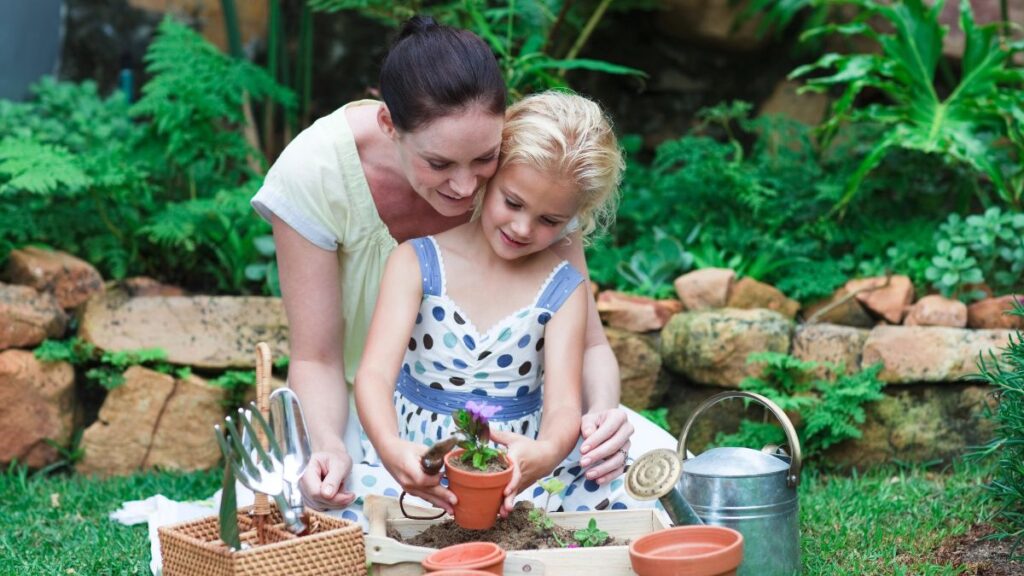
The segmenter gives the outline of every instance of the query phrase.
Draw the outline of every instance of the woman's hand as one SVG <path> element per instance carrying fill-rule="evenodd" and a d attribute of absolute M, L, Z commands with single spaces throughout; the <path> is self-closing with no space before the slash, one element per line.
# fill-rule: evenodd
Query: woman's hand
<path fill-rule="evenodd" d="M 583 441 L 581 448 L 581 465 L 587 468 L 586 477 L 603 485 L 613 480 L 623 473 L 634 427 L 628 420 L 625 411 L 617 408 L 583 414 L 581 426 Z"/>
<path fill-rule="evenodd" d="M 396 437 L 379 451 L 382 463 L 406 492 L 429 502 L 435 507 L 444 509 L 448 514 L 453 514 L 453 506 L 458 502 L 455 494 L 440 484 L 441 477 L 440 473 L 431 475 L 424 472 L 421 465 L 421 459 L 427 450 L 426 446 L 400 439 Z"/>
<path fill-rule="evenodd" d="M 522 435 L 502 430 L 491 429 L 491 439 L 496 443 L 507 446 L 507 456 L 515 464 L 511 479 L 504 491 L 504 498 L 500 513 L 502 517 L 507 517 L 513 508 L 515 498 L 519 493 L 550 473 L 561 460 L 554 446 L 549 442 L 534 440 Z"/>
<path fill-rule="evenodd" d="M 355 494 L 344 490 L 344 482 L 352 467 L 351 457 L 347 453 L 323 452 L 315 452 L 310 456 L 310 461 L 300 481 L 300 488 L 305 504 L 311 508 L 322 511 L 327 510 L 345 508 L 355 500 Z"/>

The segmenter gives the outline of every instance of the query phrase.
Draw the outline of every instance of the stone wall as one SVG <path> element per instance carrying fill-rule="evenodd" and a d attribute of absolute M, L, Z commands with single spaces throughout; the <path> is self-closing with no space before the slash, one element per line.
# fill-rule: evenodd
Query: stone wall
<path fill-rule="evenodd" d="M 267 340 L 278 357 L 287 352 L 287 326 L 280 300 L 273 298 L 186 296 L 181 290 L 142 279 L 104 285 L 88 264 L 66 255 L 30 250 L 13 252 L 0 288 L 0 465 L 15 459 L 39 468 L 61 457 L 49 441 L 67 447 L 76 428 L 84 428 L 82 472 L 118 475 L 148 468 L 191 470 L 213 466 L 219 457 L 211 429 L 226 414 L 226 393 L 208 382 L 228 369 L 251 369 L 256 342 Z M 986 385 L 971 381 L 978 357 L 997 353 L 1015 330 L 879 324 L 865 329 L 866 312 L 850 316 L 859 326 L 797 322 L 795 306 L 783 296 L 749 282 L 733 282 L 732 274 L 705 271 L 676 285 L 691 290 L 678 300 L 656 301 L 604 292 L 597 301 L 612 348 L 620 362 L 623 403 L 635 409 L 667 407 L 669 424 L 676 435 L 699 402 L 725 389 L 736 389 L 745 377 L 758 375 L 758 366 L 746 362 L 749 353 L 767 351 L 789 353 L 800 359 L 844 365 L 851 372 L 881 362 L 880 378 L 886 383 L 884 399 L 868 406 L 863 438 L 833 447 L 825 456 L 834 464 L 863 467 L 891 461 L 928 461 L 953 458 L 990 437 L 993 424 L 984 417 L 992 402 Z M 191 367 L 191 376 L 174 376 L 135 366 L 127 370 L 124 383 L 106 395 L 101 406 L 83 406 L 85 382 L 67 362 L 42 362 L 31 351 L 44 340 L 70 337 L 68 326 L 78 325 L 78 337 L 105 353 L 160 346 L 172 365 Z M 687 447 L 699 452 L 718 431 L 734 431 L 744 414 L 742 401 L 718 404 L 695 424 Z M 756 405 L 746 417 L 763 418 Z"/>

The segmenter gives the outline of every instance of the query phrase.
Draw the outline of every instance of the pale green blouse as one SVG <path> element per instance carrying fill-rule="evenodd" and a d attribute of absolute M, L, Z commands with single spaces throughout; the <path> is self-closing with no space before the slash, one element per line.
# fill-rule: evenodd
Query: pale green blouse
<path fill-rule="evenodd" d="M 345 379 L 352 384 L 365 343 L 387 257 L 397 244 L 378 214 L 360 160 L 353 134 L 345 116 L 345 109 L 350 106 L 379 105 L 377 101 L 363 100 L 350 103 L 320 119 L 297 136 L 285 149 L 269 171 L 262 186 L 250 203 L 268 222 L 272 213 L 317 247 L 337 252 L 342 298 Z"/>

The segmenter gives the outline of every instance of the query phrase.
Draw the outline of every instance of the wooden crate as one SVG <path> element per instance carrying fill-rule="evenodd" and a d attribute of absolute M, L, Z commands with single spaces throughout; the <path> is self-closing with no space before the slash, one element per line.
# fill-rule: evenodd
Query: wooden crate
<path fill-rule="evenodd" d="M 371 574 L 378 576 L 420 576 L 424 572 L 419 562 L 436 549 L 404 544 L 386 536 L 387 528 L 394 528 L 404 538 L 416 535 L 431 525 L 444 520 L 409 520 L 402 515 L 395 498 L 368 496 L 363 505 L 371 527 L 365 541 L 367 558 L 372 566 Z M 627 545 L 590 548 L 556 549 L 512 551 L 508 552 L 504 568 L 504 576 L 536 576 L 541 574 L 561 576 L 633 576 Z M 630 540 L 669 527 L 653 509 L 551 513 L 551 517 L 558 525 L 572 529 L 585 528 L 591 518 L 596 519 L 599 527 L 615 538 Z M 431 510 L 416 508 L 417 513 Z M 407 504 L 406 508 L 412 512 L 412 507 Z"/>

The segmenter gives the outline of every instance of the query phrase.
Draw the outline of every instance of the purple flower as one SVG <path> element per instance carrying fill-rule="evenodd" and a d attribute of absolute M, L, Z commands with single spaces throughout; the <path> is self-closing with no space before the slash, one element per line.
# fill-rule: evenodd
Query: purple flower
<path fill-rule="evenodd" d="M 486 402 L 482 401 L 478 403 L 471 400 L 466 403 L 465 407 L 474 420 L 482 424 L 486 424 L 494 415 L 501 411 L 501 407 L 499 406 L 488 405 Z"/>

